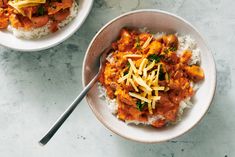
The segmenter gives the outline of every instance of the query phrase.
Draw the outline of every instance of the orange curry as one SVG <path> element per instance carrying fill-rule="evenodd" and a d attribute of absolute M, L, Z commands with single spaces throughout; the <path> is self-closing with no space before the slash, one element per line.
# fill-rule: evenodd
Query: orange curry
<path fill-rule="evenodd" d="M 17 28 L 22 28 L 25 30 L 29 30 L 32 28 L 36 28 L 41 27 L 45 25 L 50 21 L 52 21 L 51 25 L 50 23 L 50 28 L 51 32 L 54 32 L 58 30 L 58 23 L 64 20 L 70 13 L 70 9 L 73 3 L 73 0 L 0 0 L 0 30 L 5 29 L 10 25 L 14 28 L 19 29 Z"/>
<path fill-rule="evenodd" d="M 137 121 L 143 123 L 149 123 L 148 119 L 155 116 L 160 117 L 151 122 L 150 125 L 159 128 L 165 126 L 166 124 L 176 122 L 180 102 L 188 97 L 192 97 L 195 93 L 191 84 L 196 83 L 204 79 L 204 73 L 199 65 L 188 65 L 192 55 L 192 50 L 184 50 L 180 56 L 175 52 L 178 50 L 179 44 L 178 37 L 173 34 L 163 35 L 157 38 L 154 38 L 153 34 L 140 32 L 136 29 L 122 29 L 120 33 L 120 38 L 112 44 L 112 50 L 109 57 L 109 61 L 106 62 L 99 80 L 106 90 L 107 96 L 111 99 L 116 99 L 118 106 L 117 117 L 124 121 Z"/>

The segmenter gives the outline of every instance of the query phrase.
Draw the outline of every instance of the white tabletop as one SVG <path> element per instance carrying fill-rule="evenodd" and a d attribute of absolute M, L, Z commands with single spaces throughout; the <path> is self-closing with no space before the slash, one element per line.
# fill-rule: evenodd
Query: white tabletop
<path fill-rule="evenodd" d="M 0 46 L 0 157 L 63 157 L 104 156 L 121 157 L 128 156 L 139 157 L 143 156 L 148 157 L 156 156 L 165 157 L 199 157 L 203 156 L 224 157 L 235 156 L 235 87 L 234 83 L 235 79 L 235 55 L 234 51 L 235 43 L 235 1 L 231 0 L 95 0 L 93 8 L 85 23 L 77 33 L 67 40 L 58 46 L 44 51 L 31 53 L 17 52 Z M 84 54 L 89 43 L 95 34 L 106 22 L 122 13 L 132 10 L 150 8 L 160 9 L 174 13 L 183 17 L 197 27 L 199 31 L 203 34 L 213 52 L 216 61 L 218 82 L 216 94 L 212 105 L 209 112 L 195 128 L 186 134 L 173 140 L 159 144 L 145 144 L 129 141 L 114 134 L 103 126 L 92 113 L 85 100 L 77 108 L 53 138 L 46 146 L 42 147 L 37 142 L 82 89 L 81 80 L 81 71 Z"/>

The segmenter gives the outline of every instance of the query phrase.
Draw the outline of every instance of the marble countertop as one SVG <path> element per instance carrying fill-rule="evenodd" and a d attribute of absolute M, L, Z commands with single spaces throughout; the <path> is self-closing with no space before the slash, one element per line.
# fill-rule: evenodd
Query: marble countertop
<path fill-rule="evenodd" d="M 13 51 L 4 47 L 0 47 L 0 157 L 51 157 L 102 156 L 123 157 L 121 156 L 150 157 L 156 156 L 163 157 L 194 157 L 203 156 L 224 157 L 235 156 L 235 103 L 234 99 L 235 91 L 235 56 L 233 49 L 235 42 L 235 13 L 234 11 L 235 1 L 230 0 L 128 0 L 95 0 L 93 7 L 90 14 L 82 27 L 70 38 L 61 44 L 53 48 L 43 51 L 30 53 Z M 213 103 L 208 113 L 196 127 L 186 134 L 173 140 L 159 144 L 145 144 L 129 141 L 114 134 L 103 126 L 92 113 L 85 100 L 83 101 L 53 138 L 45 147 L 41 147 L 37 142 L 58 117 L 78 94 L 82 90 L 81 75 L 82 62 L 87 47 L 92 38 L 99 29 L 108 21 L 124 12 L 145 8 L 149 8 L 160 9 L 171 12 L 183 17 L 197 27 L 207 40 L 215 58 L 217 67 L 217 89 Z"/>

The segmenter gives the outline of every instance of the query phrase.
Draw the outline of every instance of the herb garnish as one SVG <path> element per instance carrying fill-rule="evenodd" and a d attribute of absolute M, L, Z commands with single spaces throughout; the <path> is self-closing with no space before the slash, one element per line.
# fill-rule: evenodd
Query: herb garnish
<path fill-rule="evenodd" d="M 172 51 L 176 51 L 178 49 L 175 47 L 170 47 L 169 50 Z"/>
<path fill-rule="evenodd" d="M 167 54 L 169 51 L 170 50 L 166 48 L 162 51 Z"/>
<path fill-rule="evenodd" d="M 147 102 L 141 103 L 141 100 L 137 100 L 136 105 L 138 110 L 141 111 L 142 111 L 144 106 L 147 105 Z"/>
<path fill-rule="evenodd" d="M 136 39 L 136 48 L 139 49 L 140 49 L 140 40 L 138 36 Z"/>
<path fill-rule="evenodd" d="M 37 12 L 37 13 L 39 16 L 43 16 L 45 11 L 44 7 L 43 6 L 39 6 Z"/>
<path fill-rule="evenodd" d="M 160 62 L 161 56 L 157 56 L 156 54 L 152 54 L 147 57 L 150 61 L 155 61 L 156 63 Z"/>
<path fill-rule="evenodd" d="M 122 74 L 124 74 L 124 76 L 128 74 L 128 71 L 126 71 Z"/>
<path fill-rule="evenodd" d="M 126 65 L 129 69 L 130 67 L 130 63 L 128 61 Z"/>
<path fill-rule="evenodd" d="M 159 79 L 160 81 L 165 80 L 165 75 L 163 70 L 161 66 L 159 73 Z"/>

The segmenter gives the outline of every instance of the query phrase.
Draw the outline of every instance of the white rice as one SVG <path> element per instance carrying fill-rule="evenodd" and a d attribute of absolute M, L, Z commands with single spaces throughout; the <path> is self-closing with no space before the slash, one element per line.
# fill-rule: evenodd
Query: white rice
<path fill-rule="evenodd" d="M 178 48 L 177 54 L 181 55 L 181 54 L 184 50 L 188 49 L 192 51 L 192 56 L 188 64 L 191 65 L 196 64 L 200 64 L 200 49 L 198 48 L 197 47 L 195 40 L 188 35 L 184 35 L 186 36 L 178 36 L 179 44 L 179 50 Z"/>
<path fill-rule="evenodd" d="M 197 47 L 195 40 L 190 37 L 189 35 L 181 36 L 177 34 L 176 34 L 179 40 L 179 47 L 177 52 L 178 56 L 181 56 L 183 51 L 187 49 L 191 50 L 192 51 L 192 55 L 191 59 L 187 65 L 198 64 L 200 63 L 200 49 L 198 48 Z M 116 115 L 118 109 L 118 105 L 115 98 L 113 100 L 108 97 L 106 93 L 106 89 L 100 84 L 99 83 L 100 98 L 104 99 L 107 103 L 110 111 L 112 114 Z M 191 101 L 191 97 L 189 97 L 184 100 L 181 101 L 179 105 L 179 110 L 177 115 L 177 119 L 176 123 L 181 120 L 181 118 L 185 109 L 187 108 L 191 108 L 193 105 L 193 103 Z M 138 124 L 142 124 L 146 125 L 151 124 L 155 121 L 159 119 L 165 119 L 163 116 L 159 115 L 155 116 L 149 116 L 148 118 L 148 122 L 144 123 L 137 121 L 124 121 L 128 124 L 132 123 L 138 125 Z M 190 85 L 194 90 L 195 92 L 199 87 L 199 85 L 192 82 Z M 112 54 L 108 54 L 110 55 L 106 58 L 108 62 L 113 62 Z M 157 38 L 165 34 L 166 33 L 158 33 L 153 36 L 156 38 Z M 139 30 L 142 32 L 146 32 L 146 29 L 142 29 L 144 30 Z"/>
<path fill-rule="evenodd" d="M 100 99 L 105 100 L 107 102 L 108 106 L 109 109 L 112 114 L 116 114 L 118 109 L 118 105 L 116 101 L 116 99 L 111 99 L 107 96 L 106 91 L 106 89 L 99 83 L 98 82 L 98 86 L 100 94 L 100 96 L 99 94 Z"/>
<path fill-rule="evenodd" d="M 37 28 L 33 28 L 30 30 L 25 30 L 21 28 L 15 29 L 17 28 L 13 28 L 10 24 L 8 27 L 8 31 L 12 32 L 14 36 L 16 36 L 18 38 L 31 39 L 37 39 L 41 38 L 41 37 L 49 34 L 50 32 L 50 25 L 52 22 L 53 21 L 49 21 L 45 26 Z M 72 19 L 76 17 L 78 12 L 78 5 L 76 1 L 75 0 L 71 8 L 70 9 L 70 15 L 64 20 L 58 24 L 58 28 L 60 29 L 66 25 L 70 22 L 72 21 Z"/>

